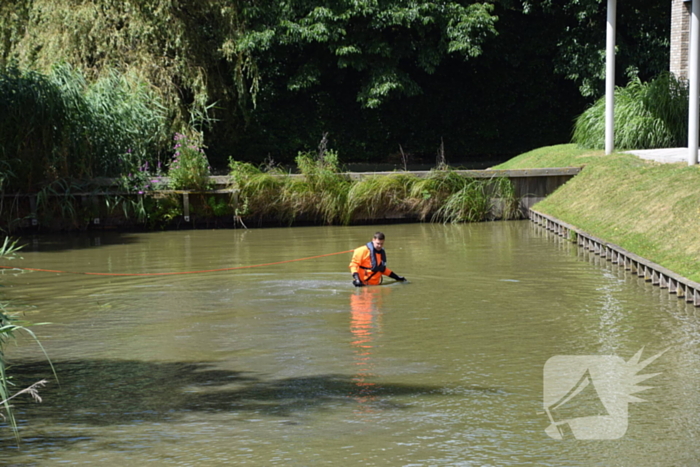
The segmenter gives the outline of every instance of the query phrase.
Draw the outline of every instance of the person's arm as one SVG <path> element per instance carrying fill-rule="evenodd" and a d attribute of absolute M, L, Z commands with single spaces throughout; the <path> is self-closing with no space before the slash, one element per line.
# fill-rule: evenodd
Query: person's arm
<path fill-rule="evenodd" d="M 353 254 L 349 267 L 351 271 L 351 274 L 359 274 L 360 270 L 360 266 L 362 262 L 362 253 L 360 249 L 356 249 L 353 253 Z"/>
<path fill-rule="evenodd" d="M 389 276 L 391 278 L 397 281 L 406 281 L 405 277 L 400 276 L 396 274 L 392 271 L 390 271 Z"/>
<path fill-rule="evenodd" d="M 360 265 L 362 262 L 362 253 L 361 249 L 356 249 L 353 254 L 353 256 L 349 266 L 353 279 L 353 286 L 359 287 L 364 285 L 361 280 L 359 275 L 360 269 Z"/>

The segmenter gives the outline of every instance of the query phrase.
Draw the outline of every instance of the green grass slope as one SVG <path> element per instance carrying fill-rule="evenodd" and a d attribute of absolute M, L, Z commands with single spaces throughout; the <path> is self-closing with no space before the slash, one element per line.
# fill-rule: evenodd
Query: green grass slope
<path fill-rule="evenodd" d="M 554 216 L 593 235 L 615 244 L 694 281 L 700 282 L 700 166 L 689 167 L 685 163 L 665 164 L 643 160 L 629 154 L 615 153 L 607 157 L 600 151 L 582 150 L 570 144 L 542 148 L 520 155 L 493 169 L 508 169 L 583 166 L 582 172 L 534 207 L 537 211 Z"/>

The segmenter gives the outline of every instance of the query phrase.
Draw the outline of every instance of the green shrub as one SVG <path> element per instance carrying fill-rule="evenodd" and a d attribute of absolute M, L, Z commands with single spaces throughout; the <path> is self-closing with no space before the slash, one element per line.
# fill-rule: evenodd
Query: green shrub
<path fill-rule="evenodd" d="M 615 121 L 614 146 L 621 149 L 642 149 L 676 147 L 685 145 L 687 137 L 688 95 L 687 85 L 668 72 L 647 83 L 643 83 L 635 77 L 626 87 L 615 89 Z M 605 98 L 602 97 L 576 119 L 573 137 L 573 141 L 583 148 L 603 149 L 605 144 Z"/>
<path fill-rule="evenodd" d="M 169 166 L 168 172 L 169 182 L 169 186 L 174 189 L 205 191 L 211 187 L 211 183 L 209 178 L 211 168 L 205 153 L 198 143 L 192 141 L 186 136 L 180 133 L 176 133 L 174 137 L 175 144 L 174 147 L 175 152 Z"/>

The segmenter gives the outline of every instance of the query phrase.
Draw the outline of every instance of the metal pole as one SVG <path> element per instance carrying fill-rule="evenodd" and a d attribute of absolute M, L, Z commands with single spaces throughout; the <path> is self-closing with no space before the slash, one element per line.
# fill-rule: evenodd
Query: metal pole
<path fill-rule="evenodd" d="M 700 36 L 700 1 L 697 0 L 692 2 L 692 11 L 690 28 L 689 67 L 689 103 L 688 138 L 688 165 L 695 165 L 698 161 L 698 138 L 699 124 L 698 120 L 699 112 L 699 107 L 698 64 Z"/>
<path fill-rule="evenodd" d="M 616 23 L 616 0 L 608 0 L 607 15 L 606 42 L 606 95 L 605 136 L 605 154 L 608 155 L 614 151 L 614 101 L 615 79 L 615 45 Z"/>

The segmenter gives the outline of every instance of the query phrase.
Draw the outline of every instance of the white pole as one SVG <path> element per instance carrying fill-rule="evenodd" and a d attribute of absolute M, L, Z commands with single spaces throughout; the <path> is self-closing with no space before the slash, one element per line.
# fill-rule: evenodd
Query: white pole
<path fill-rule="evenodd" d="M 616 0 L 608 0 L 607 15 L 606 42 L 606 95 L 605 136 L 605 154 L 608 155 L 614 151 L 614 101 L 615 79 L 615 58 L 616 8 Z"/>
<path fill-rule="evenodd" d="M 699 95 L 698 76 L 698 64 L 700 36 L 700 1 L 697 0 L 692 2 L 692 12 L 690 29 L 689 66 L 689 102 L 688 147 L 688 165 L 695 165 L 698 161 L 698 133 L 699 129 L 698 118 Z"/>

